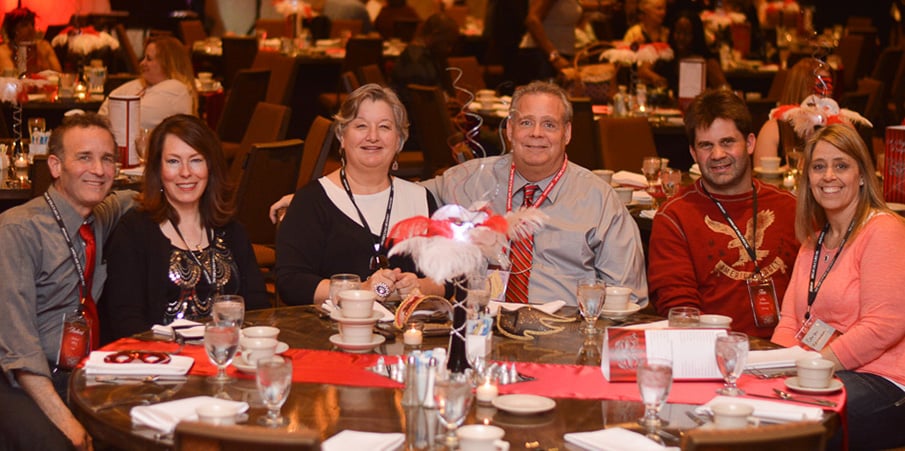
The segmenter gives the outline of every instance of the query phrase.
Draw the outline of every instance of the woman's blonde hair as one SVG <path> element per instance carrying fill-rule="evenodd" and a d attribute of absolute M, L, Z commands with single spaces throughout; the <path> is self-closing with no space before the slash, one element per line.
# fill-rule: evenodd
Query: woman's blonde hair
<path fill-rule="evenodd" d="M 168 78 L 176 80 L 184 84 L 192 95 L 192 113 L 197 116 L 198 108 L 198 97 L 194 82 L 194 72 L 191 60 L 185 46 L 176 38 L 169 36 L 159 36 L 149 39 L 145 45 L 145 49 L 150 43 L 155 45 L 157 52 L 157 60 L 161 67 L 162 71 L 166 74 Z"/>

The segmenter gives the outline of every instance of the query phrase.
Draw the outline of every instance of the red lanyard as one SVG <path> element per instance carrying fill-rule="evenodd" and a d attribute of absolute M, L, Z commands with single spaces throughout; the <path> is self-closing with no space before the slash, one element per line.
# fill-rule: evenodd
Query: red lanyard
<path fill-rule="evenodd" d="M 568 163 L 567 157 L 564 155 L 562 166 L 548 185 L 537 198 L 532 206 L 536 208 L 540 206 L 548 196 L 550 192 L 564 174 Z M 512 212 L 512 201 L 514 180 L 516 168 L 513 161 L 510 170 L 508 182 L 507 212 Z"/>

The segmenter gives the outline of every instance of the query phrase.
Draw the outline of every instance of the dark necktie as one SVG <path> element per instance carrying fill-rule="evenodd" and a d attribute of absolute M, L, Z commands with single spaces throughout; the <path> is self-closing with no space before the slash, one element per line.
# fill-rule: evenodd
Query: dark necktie
<path fill-rule="evenodd" d="M 533 257 L 533 236 L 529 236 L 522 240 L 514 242 L 511 247 L 510 259 L 511 261 L 511 269 L 506 296 L 506 301 L 514 303 L 528 303 L 528 286 Z M 534 199 L 534 193 L 540 188 L 532 183 L 523 187 L 524 195 L 524 206 L 528 207 L 532 206 Z"/>
<path fill-rule="evenodd" d="M 84 279 L 85 283 L 84 292 L 81 297 L 81 302 L 83 306 L 83 313 L 91 331 L 91 350 L 99 348 L 100 331 L 99 333 L 99 321 L 97 308 L 92 296 L 92 285 L 96 254 L 96 245 L 95 236 L 91 224 L 85 223 L 79 229 L 79 233 L 85 244 L 85 256 Z"/>

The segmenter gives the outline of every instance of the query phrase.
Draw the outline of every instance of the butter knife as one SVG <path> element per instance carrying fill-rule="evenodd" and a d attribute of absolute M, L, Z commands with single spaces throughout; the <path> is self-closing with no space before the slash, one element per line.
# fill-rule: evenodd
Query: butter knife
<path fill-rule="evenodd" d="M 836 407 L 836 403 L 832 401 L 816 399 L 805 399 L 794 397 L 781 397 L 778 395 L 775 396 L 752 393 L 745 393 L 745 395 L 754 397 L 770 399 L 775 400 L 784 400 L 791 401 L 808 404 L 821 406 L 822 407 Z"/>

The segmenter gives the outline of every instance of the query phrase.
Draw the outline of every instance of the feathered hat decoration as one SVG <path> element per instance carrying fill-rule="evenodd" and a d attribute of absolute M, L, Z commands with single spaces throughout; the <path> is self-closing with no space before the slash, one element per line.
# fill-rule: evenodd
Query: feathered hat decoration
<path fill-rule="evenodd" d="M 532 235 L 543 226 L 548 216 L 536 208 L 522 208 L 502 216 L 494 214 L 484 201 L 467 208 L 457 205 L 448 205 L 440 208 L 430 217 L 418 216 L 401 221 L 394 226 L 387 239 L 388 244 L 393 244 L 388 256 L 404 254 L 411 255 L 420 271 L 437 282 L 448 282 L 465 275 L 477 273 L 486 267 L 488 261 L 505 268 L 509 266 L 508 253 L 508 240 L 516 241 Z"/>
<path fill-rule="evenodd" d="M 672 60 L 674 56 L 673 50 L 666 43 L 658 42 L 646 44 L 621 42 L 617 42 L 615 47 L 604 51 L 600 55 L 599 60 L 605 59 L 613 63 L 624 63 L 628 64 L 641 63 L 653 63 L 660 59 L 665 60 Z"/>
<path fill-rule="evenodd" d="M 836 123 L 847 123 L 851 125 L 865 125 L 872 128 L 872 123 L 857 112 L 839 107 L 834 99 L 817 95 L 810 95 L 799 105 L 784 105 L 771 110 L 770 117 L 777 120 L 783 120 L 792 124 L 797 136 L 807 139 L 817 128 Z"/>

